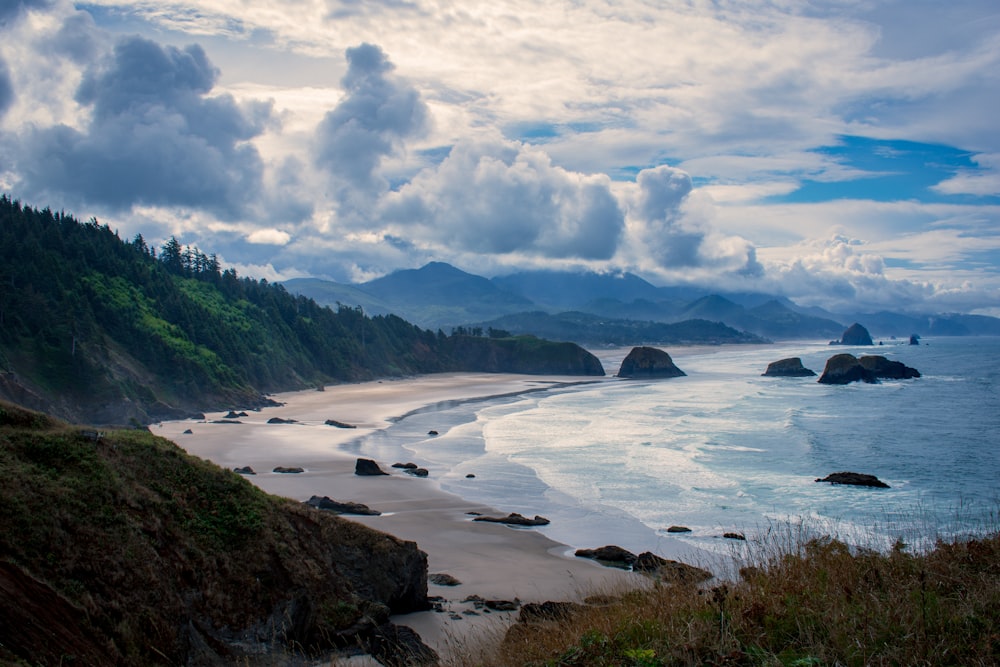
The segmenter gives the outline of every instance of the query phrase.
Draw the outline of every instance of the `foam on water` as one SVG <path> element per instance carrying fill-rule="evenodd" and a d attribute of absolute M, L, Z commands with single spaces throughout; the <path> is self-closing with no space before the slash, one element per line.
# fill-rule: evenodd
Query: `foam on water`
<path fill-rule="evenodd" d="M 761 378 L 769 362 L 793 355 L 818 372 L 836 350 L 815 342 L 748 348 L 731 347 L 674 357 L 689 376 L 656 382 L 617 379 L 483 401 L 441 404 L 409 415 L 386 430 L 352 443 L 355 450 L 384 460 L 406 458 L 432 469 L 433 478 L 445 489 L 501 510 L 546 515 L 553 523 L 544 530 L 555 539 L 579 547 L 615 542 L 633 550 L 660 549 L 668 542 L 717 551 L 732 548 L 717 536 L 733 530 L 749 534 L 774 531 L 775 521 L 882 543 L 929 527 L 947 534 L 964 531 L 994 515 L 998 506 L 995 481 L 1000 475 L 1000 401 L 996 389 L 1000 371 L 1000 338 L 934 339 L 929 346 L 889 345 L 845 350 L 857 354 L 883 354 L 921 370 L 922 379 L 841 386 L 818 385 L 815 378 Z M 814 483 L 814 479 L 842 469 L 875 474 L 893 487 L 885 491 Z M 604 366 L 613 373 L 624 351 L 602 352 Z M 664 531 L 675 523 L 693 529 L 682 537 Z"/>

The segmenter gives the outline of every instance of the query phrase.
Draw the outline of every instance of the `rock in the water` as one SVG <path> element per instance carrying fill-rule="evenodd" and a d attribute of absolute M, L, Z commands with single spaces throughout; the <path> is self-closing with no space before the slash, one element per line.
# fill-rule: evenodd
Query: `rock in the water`
<path fill-rule="evenodd" d="M 888 485 L 872 475 L 845 471 L 831 474 L 824 478 L 814 480 L 817 482 L 827 482 L 835 484 L 862 486 L 877 488 L 892 488 Z"/>
<path fill-rule="evenodd" d="M 690 528 L 683 526 L 672 525 L 666 529 L 668 533 L 683 533 L 692 532 Z"/>
<path fill-rule="evenodd" d="M 272 417 L 266 422 L 269 424 L 290 424 L 297 423 L 297 421 L 293 419 L 288 419 L 277 417 Z"/>
<path fill-rule="evenodd" d="M 249 466 L 240 467 L 234 468 L 234 472 L 244 475 L 256 475 L 255 471 Z"/>
<path fill-rule="evenodd" d="M 331 419 L 326 419 L 325 424 L 327 425 L 345 429 L 353 429 L 357 428 L 356 425 L 346 423 Z"/>
<path fill-rule="evenodd" d="M 665 559 L 650 552 L 645 552 L 637 556 L 632 567 L 634 571 L 646 573 L 658 576 L 663 579 L 683 583 L 695 583 L 707 580 L 715 576 L 706 570 L 677 561 Z"/>
<path fill-rule="evenodd" d="M 724 532 L 723 537 L 727 539 L 731 539 L 741 541 L 745 541 L 746 539 L 745 535 L 741 533 L 737 532 Z"/>
<path fill-rule="evenodd" d="M 684 372 L 675 365 L 668 353 L 657 348 L 643 346 L 633 348 L 623 361 L 618 372 L 618 377 L 627 378 L 670 378 L 686 376 Z"/>
<path fill-rule="evenodd" d="M 920 337 L 916 334 L 912 334 L 909 339 L 909 345 L 915 346 L 920 344 Z"/>
<path fill-rule="evenodd" d="M 383 471 L 375 461 L 370 459 L 358 458 L 356 462 L 355 474 L 361 476 L 372 476 L 387 475 L 389 474 Z"/>
<path fill-rule="evenodd" d="M 607 565 L 627 569 L 633 565 L 637 560 L 637 556 L 631 552 L 617 545 L 609 545 L 594 549 L 580 549 L 575 552 L 575 556 L 583 558 L 587 558 L 595 560 Z"/>
<path fill-rule="evenodd" d="M 397 462 L 390 466 L 394 468 L 407 469 L 414 469 L 418 468 L 417 464 L 410 462 L 405 463 Z"/>
<path fill-rule="evenodd" d="M 497 523 L 501 523 L 510 525 L 529 526 L 540 526 L 547 525 L 551 522 L 543 517 L 537 515 L 532 519 L 525 517 L 518 513 L 511 513 L 505 517 L 476 516 L 472 521 L 477 521 Z"/>
<path fill-rule="evenodd" d="M 273 472 L 278 473 L 291 474 L 295 474 L 304 472 L 304 469 L 300 467 L 292 467 L 278 466 L 273 469 Z"/>
<path fill-rule="evenodd" d="M 436 430 L 432 430 L 428 431 L 428 433 L 429 436 L 435 436 L 439 435 L 439 432 Z"/>
<path fill-rule="evenodd" d="M 429 473 L 428 469 L 416 467 L 418 468 L 408 468 L 404 471 L 408 474 L 418 477 L 428 477 Z"/>
<path fill-rule="evenodd" d="M 239 412 L 234 411 L 230 410 L 224 418 L 225 419 L 236 419 L 240 417 L 247 417 L 249 414 L 243 411 Z"/>
<path fill-rule="evenodd" d="M 472 473 L 469 473 L 465 475 L 466 480 L 467 479 L 472 479 L 476 477 L 476 475 Z"/>
<path fill-rule="evenodd" d="M 797 357 L 783 359 L 770 363 L 767 368 L 763 376 L 776 377 L 799 377 L 816 376 L 815 372 L 803 366 L 801 358 Z"/>
<path fill-rule="evenodd" d="M 858 359 L 859 363 L 877 378 L 882 379 L 910 379 L 922 377 L 916 369 L 909 367 L 898 361 L 890 360 L 883 356 L 870 355 L 872 356 L 863 356 Z"/>
<path fill-rule="evenodd" d="M 858 323 L 854 323 L 844 331 L 839 341 L 832 341 L 832 344 L 863 346 L 870 346 L 874 345 L 873 341 L 869 333 L 865 327 Z"/>
<path fill-rule="evenodd" d="M 456 586 L 461 585 L 461 581 L 449 574 L 445 573 L 434 573 L 428 575 L 428 581 L 433 584 L 443 586 Z"/>
<path fill-rule="evenodd" d="M 331 511 L 341 514 L 349 514 L 371 516 L 378 516 L 382 513 L 372 509 L 368 506 L 360 503 L 335 501 L 325 496 L 321 498 L 314 495 L 304 503 L 318 509 Z"/>

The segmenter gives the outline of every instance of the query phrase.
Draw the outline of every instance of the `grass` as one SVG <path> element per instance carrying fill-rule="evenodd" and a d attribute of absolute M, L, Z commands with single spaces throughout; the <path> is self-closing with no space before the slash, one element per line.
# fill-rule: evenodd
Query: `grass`
<path fill-rule="evenodd" d="M 1000 533 L 995 531 L 976 538 L 938 542 L 926 551 L 912 554 L 902 542 L 885 551 L 849 547 L 845 542 L 827 537 L 791 544 L 785 535 L 758 545 L 749 556 L 734 557 L 740 574 L 731 581 L 713 580 L 702 586 L 658 583 L 646 590 L 625 592 L 608 605 L 586 605 L 566 620 L 518 623 L 483 646 L 472 648 L 454 664 L 476 664 L 485 667 L 522 665 L 540 667 L 708 665 L 805 667 L 811 665 L 1000 665 Z"/>

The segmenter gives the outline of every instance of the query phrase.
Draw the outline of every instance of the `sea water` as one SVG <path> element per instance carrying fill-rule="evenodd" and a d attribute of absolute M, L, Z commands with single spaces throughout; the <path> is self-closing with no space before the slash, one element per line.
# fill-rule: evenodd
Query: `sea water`
<path fill-rule="evenodd" d="M 408 460 L 428 469 L 442 489 L 507 512 L 546 516 L 552 523 L 541 531 L 571 547 L 592 547 L 615 543 L 637 552 L 647 550 L 672 555 L 692 549 L 720 552 L 733 549 L 724 532 L 741 532 L 750 539 L 788 530 L 831 536 L 882 549 L 900 540 L 910 544 L 997 529 L 1000 491 L 1000 337 L 944 337 L 924 340 L 913 346 L 891 339 L 876 347 L 830 347 L 825 341 L 673 350 L 675 362 L 688 376 L 666 380 L 630 380 L 613 377 L 627 350 L 598 351 L 609 378 L 507 396 L 431 405 L 397 419 L 391 427 L 351 443 L 350 450 L 382 460 Z M 817 384 L 817 377 L 777 378 L 761 376 L 770 362 L 795 355 L 819 375 L 829 357 L 839 352 L 882 355 L 920 370 L 922 378 L 836 386 Z M 838 470 L 874 474 L 892 488 L 882 489 L 831 485 L 814 481 Z M 690 533 L 667 532 L 672 525 L 690 527 Z"/>

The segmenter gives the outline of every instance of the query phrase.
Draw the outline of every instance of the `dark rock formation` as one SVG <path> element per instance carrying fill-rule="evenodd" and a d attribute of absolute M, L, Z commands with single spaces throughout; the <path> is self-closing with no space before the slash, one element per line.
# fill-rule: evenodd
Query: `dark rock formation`
<path fill-rule="evenodd" d="M 798 357 L 792 357 L 773 362 L 769 364 L 763 376 L 776 377 L 799 377 L 816 376 L 815 372 L 803 366 L 801 359 Z"/>
<path fill-rule="evenodd" d="M 551 522 L 543 517 L 537 515 L 533 518 L 528 518 L 523 516 L 518 513 L 511 513 L 505 517 L 476 516 L 472 521 L 478 521 L 496 523 L 501 523 L 510 525 L 529 526 L 540 526 L 547 525 Z"/>
<path fill-rule="evenodd" d="M 876 488 L 892 488 L 873 475 L 844 471 L 831 474 L 824 478 L 814 480 L 817 482 L 828 482 L 832 484 L 838 484 L 860 486 Z"/>
<path fill-rule="evenodd" d="M 618 377 L 629 378 L 670 378 L 686 376 L 684 372 L 675 365 L 668 353 L 657 348 L 647 347 L 634 347 L 623 361 L 618 372 Z"/>
<path fill-rule="evenodd" d="M 429 436 L 435 436 L 439 435 L 439 432 L 435 430 L 431 430 L 427 432 Z"/>
<path fill-rule="evenodd" d="M 840 340 L 830 342 L 834 344 L 860 346 L 870 346 L 874 345 L 873 341 L 869 333 L 865 327 L 858 323 L 854 323 L 844 331 Z"/>
<path fill-rule="evenodd" d="M 556 601 L 546 601 L 541 603 L 527 603 L 522 606 L 517 619 L 517 623 L 537 623 L 547 621 L 565 621 L 586 607 L 577 603 Z"/>
<path fill-rule="evenodd" d="M 239 412 L 234 411 L 230 410 L 224 418 L 225 419 L 237 419 L 241 417 L 247 417 L 249 414 L 243 411 Z"/>
<path fill-rule="evenodd" d="M 271 472 L 278 472 L 283 473 L 287 475 L 293 475 L 297 474 L 301 472 L 305 472 L 305 468 L 293 467 L 279 466 Z"/>
<path fill-rule="evenodd" d="M 439 664 L 439 657 L 436 652 L 425 644 L 417 633 L 409 627 L 385 623 L 363 637 L 362 644 L 365 650 L 380 663 L 392 667 L 431 667 Z"/>
<path fill-rule="evenodd" d="M 634 571 L 654 575 L 664 580 L 682 583 L 696 583 L 710 579 L 714 576 L 709 571 L 677 561 L 665 559 L 650 552 L 644 552 L 636 557 L 632 567 Z"/>
<path fill-rule="evenodd" d="M 384 472 L 375 461 L 370 459 L 358 458 L 356 461 L 355 474 L 361 476 L 371 476 L 388 475 L 388 473 Z"/>
<path fill-rule="evenodd" d="M 293 424 L 298 422 L 294 419 L 288 419 L 277 417 L 273 417 L 267 420 L 267 424 Z"/>
<path fill-rule="evenodd" d="M 242 424 L 243 422 L 239 420 L 229 419 L 221 419 L 217 420 L 214 420 L 210 423 L 217 424 Z"/>
<path fill-rule="evenodd" d="M 745 535 L 741 533 L 735 532 L 724 532 L 723 537 L 727 539 L 731 539 L 741 541 L 745 541 L 746 539 Z"/>
<path fill-rule="evenodd" d="M 189 428 L 184 431 L 183 434 L 187 435 L 188 434 L 193 434 L 193 430 Z"/>
<path fill-rule="evenodd" d="M 350 424 L 331 419 L 326 419 L 325 424 L 327 425 L 345 429 L 353 429 L 357 426 Z"/>
<path fill-rule="evenodd" d="M 915 334 L 912 334 L 909 339 L 909 345 L 915 346 L 920 344 L 920 339 L 919 335 Z"/>
<path fill-rule="evenodd" d="M 331 511 L 340 514 L 349 514 L 371 516 L 378 516 L 382 513 L 372 509 L 368 506 L 364 504 L 352 502 L 342 502 L 333 500 L 325 496 L 321 498 L 314 495 L 304 503 L 317 509 Z"/>
<path fill-rule="evenodd" d="M 818 382 L 826 384 L 847 384 L 852 382 L 861 381 L 868 383 L 877 383 L 879 379 L 902 379 L 919 378 L 921 374 L 917 370 L 906 366 L 900 362 L 889 360 L 882 356 L 868 355 L 857 358 L 850 354 L 845 353 L 836 355 L 827 360 L 826 367 Z"/>
<path fill-rule="evenodd" d="M 429 471 L 425 468 L 415 467 L 417 468 L 408 468 L 404 471 L 408 474 L 418 477 L 428 477 Z"/>
<path fill-rule="evenodd" d="M 435 573 L 429 574 L 428 579 L 429 583 L 442 586 L 449 586 L 451 587 L 461 585 L 461 581 L 449 574 L 445 573 Z"/>
<path fill-rule="evenodd" d="M 684 533 L 691 532 L 691 529 L 685 526 L 673 525 L 667 528 L 667 533 Z"/>
<path fill-rule="evenodd" d="M 243 475 L 256 475 L 256 472 L 249 466 L 244 466 L 242 467 L 234 468 L 234 472 Z"/>
<path fill-rule="evenodd" d="M 596 560 L 606 565 L 626 569 L 630 568 L 636 561 L 637 556 L 631 552 L 617 545 L 608 545 L 603 547 L 592 549 L 580 549 L 575 552 L 575 556 L 585 558 Z"/>
<path fill-rule="evenodd" d="M 476 477 L 476 475 L 472 473 L 469 473 L 465 475 L 466 480 L 467 479 L 472 479 Z"/>
<path fill-rule="evenodd" d="M 415 463 L 409 462 L 405 463 L 397 462 L 393 463 L 391 467 L 395 468 L 406 469 L 415 469 L 419 467 Z"/>
<path fill-rule="evenodd" d="M 873 374 L 875 378 L 882 379 L 910 379 L 922 377 L 916 369 L 909 367 L 898 361 L 890 360 L 882 356 L 868 355 L 859 358 L 859 363 L 867 370 Z"/>

